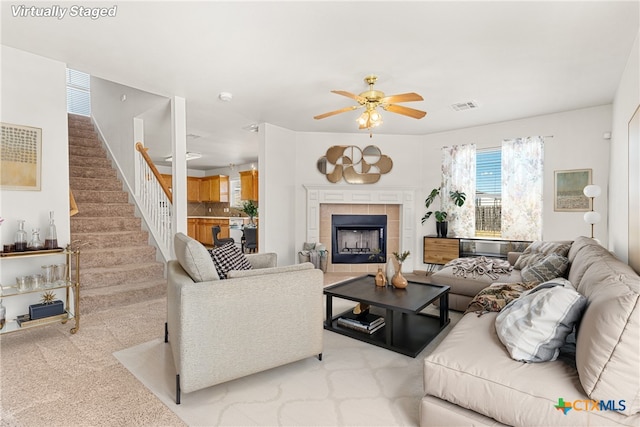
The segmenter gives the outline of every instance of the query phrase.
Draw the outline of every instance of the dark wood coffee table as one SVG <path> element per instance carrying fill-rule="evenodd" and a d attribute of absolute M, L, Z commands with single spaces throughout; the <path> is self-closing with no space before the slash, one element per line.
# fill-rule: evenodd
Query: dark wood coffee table
<path fill-rule="evenodd" d="M 324 289 L 326 297 L 326 314 L 325 329 L 409 356 L 416 357 L 450 322 L 448 314 L 448 300 L 449 286 L 426 284 L 409 281 L 406 289 L 397 289 L 391 286 L 376 287 L 373 275 L 365 275 L 338 283 Z M 333 316 L 333 297 L 369 304 L 371 313 L 385 317 L 385 326 L 372 334 L 353 330 L 339 325 L 337 320 L 341 317 L 356 318 L 351 310 Z M 439 316 L 421 313 L 422 309 L 439 299 Z"/>

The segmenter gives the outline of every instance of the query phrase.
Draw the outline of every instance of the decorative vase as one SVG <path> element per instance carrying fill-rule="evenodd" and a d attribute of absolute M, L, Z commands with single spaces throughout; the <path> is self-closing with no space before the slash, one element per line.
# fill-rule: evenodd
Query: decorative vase
<path fill-rule="evenodd" d="M 387 283 L 387 280 L 382 270 L 382 267 L 378 267 L 378 269 L 377 273 L 375 277 L 375 282 L 376 286 L 380 287 L 384 287 Z"/>
<path fill-rule="evenodd" d="M 387 283 L 391 283 L 391 282 L 397 271 L 399 271 L 399 264 L 396 258 L 392 256 L 393 257 L 388 257 L 388 262 L 387 260 L 385 271 L 386 275 Z"/>
<path fill-rule="evenodd" d="M 436 226 L 437 234 L 438 237 L 447 237 L 448 231 L 448 223 L 447 221 L 443 221 L 441 222 L 436 222 Z"/>
<path fill-rule="evenodd" d="M 397 288 L 402 289 L 407 287 L 408 283 L 407 281 L 402 274 L 401 270 L 402 266 L 400 262 L 400 267 L 394 276 L 391 282 L 394 287 Z"/>

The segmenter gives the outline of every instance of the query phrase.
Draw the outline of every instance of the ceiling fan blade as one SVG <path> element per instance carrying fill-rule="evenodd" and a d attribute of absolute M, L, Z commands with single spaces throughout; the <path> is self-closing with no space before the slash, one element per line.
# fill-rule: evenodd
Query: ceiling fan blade
<path fill-rule="evenodd" d="M 318 120 L 338 114 L 345 112 L 354 110 L 360 107 L 358 106 L 349 106 L 351 107 L 346 107 L 341 109 L 326 113 L 320 115 L 314 116 L 314 119 Z"/>
<path fill-rule="evenodd" d="M 355 100 L 360 103 L 362 103 L 366 102 L 366 99 L 360 96 L 346 91 L 334 90 L 333 89 L 332 93 L 338 94 Z"/>
<path fill-rule="evenodd" d="M 393 104 L 390 104 L 385 106 L 383 105 L 382 107 L 384 110 L 399 114 L 400 114 L 414 118 L 419 119 L 423 118 L 427 113 L 423 111 Z"/>
<path fill-rule="evenodd" d="M 403 94 L 398 94 L 385 97 L 381 99 L 381 103 L 388 104 L 402 102 L 422 101 L 424 100 L 422 96 L 416 93 L 405 93 Z"/>

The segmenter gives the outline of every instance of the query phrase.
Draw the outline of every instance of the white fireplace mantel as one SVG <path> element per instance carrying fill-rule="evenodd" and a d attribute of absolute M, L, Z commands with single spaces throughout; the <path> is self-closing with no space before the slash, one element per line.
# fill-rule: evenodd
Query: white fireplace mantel
<path fill-rule="evenodd" d="M 306 192 L 307 217 L 306 232 L 306 242 L 319 242 L 320 228 L 320 204 L 375 204 L 400 205 L 400 240 L 401 244 L 400 251 L 409 250 L 413 251 L 416 246 L 417 233 L 416 228 L 415 203 L 416 188 L 410 187 L 366 187 L 326 186 L 304 185 Z"/>

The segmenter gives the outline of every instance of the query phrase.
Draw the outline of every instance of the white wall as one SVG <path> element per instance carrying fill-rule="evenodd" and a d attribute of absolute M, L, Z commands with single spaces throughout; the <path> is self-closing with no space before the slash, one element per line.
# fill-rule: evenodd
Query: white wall
<path fill-rule="evenodd" d="M 91 101 L 92 115 L 102 135 L 108 143 L 116 161 L 122 170 L 123 177 L 130 187 L 134 188 L 135 179 L 134 164 L 135 156 L 134 123 L 133 119 L 137 117 L 144 118 L 145 114 L 156 116 L 163 114 L 168 118 L 165 122 L 164 131 L 156 129 L 152 130 L 148 129 L 149 123 L 145 122 L 145 137 L 149 134 L 155 135 L 166 134 L 167 139 L 163 142 L 170 154 L 171 135 L 170 100 L 165 97 L 152 94 L 98 78 L 91 77 Z M 145 141 L 145 146 L 149 146 L 153 141 Z M 126 101 L 121 100 L 122 95 L 126 95 Z"/>
<path fill-rule="evenodd" d="M 608 208 L 609 212 L 609 250 L 615 253 L 617 257 L 628 263 L 629 231 L 628 199 L 629 194 L 628 131 L 628 123 L 640 103 L 640 31 L 639 31 L 618 87 L 613 105 L 613 122 L 611 148 L 609 194 Z M 640 169 L 640 163 L 635 166 Z"/>
<path fill-rule="evenodd" d="M 593 182 L 603 187 L 603 194 L 595 202 L 595 209 L 602 214 L 603 220 L 595 229 L 595 236 L 602 241 L 607 240 L 607 192 L 609 169 L 609 141 L 603 139 L 603 133 L 611 131 L 611 105 L 596 107 L 422 136 L 374 135 L 370 139 L 368 134 L 296 133 L 296 159 L 271 157 L 272 161 L 279 162 L 275 170 L 285 171 L 295 165 L 295 231 L 293 251 L 297 252 L 305 240 L 306 202 L 304 184 L 319 185 L 351 186 L 343 182 L 332 184 L 316 168 L 316 161 L 326 153 L 327 148 L 334 145 L 355 145 L 362 148 L 368 145 L 375 145 L 392 158 L 394 165 L 390 173 L 382 176 L 379 182 L 371 185 L 381 188 L 399 186 L 418 188 L 416 199 L 416 229 L 421 230 L 422 235 L 435 234 L 435 224 L 432 219 L 422 226 L 419 222 L 425 211 L 424 200 L 431 189 L 439 185 L 441 178 L 441 146 L 476 143 L 478 148 L 499 147 L 503 139 L 536 135 L 549 136 L 545 144 L 545 157 L 543 238 L 549 240 L 572 239 L 580 235 L 589 235 L 590 227 L 582 220 L 583 212 L 553 212 L 554 170 L 589 168 L 593 170 Z M 416 247 L 410 248 L 415 263 L 414 268 L 422 268 L 422 239 L 417 239 Z M 278 200 L 284 191 L 284 187 L 272 186 L 267 193 L 270 199 Z M 282 205 L 278 213 L 271 211 L 274 215 L 286 215 L 287 205 Z M 266 222 L 267 227 L 271 229 L 271 222 Z"/>
<path fill-rule="evenodd" d="M 553 138 L 545 138 L 544 154 L 543 225 L 543 240 L 557 240 L 572 239 L 581 235 L 590 235 L 590 227 L 583 220 L 583 212 L 555 212 L 553 196 L 554 190 L 554 171 L 559 170 L 584 169 L 592 169 L 593 183 L 602 186 L 603 194 L 596 199 L 594 209 L 602 214 L 602 221 L 596 225 L 594 232 L 596 238 L 604 242 L 607 238 L 607 189 L 609 169 L 609 141 L 603 138 L 603 134 L 611 130 L 611 105 L 601 106 L 504 122 L 425 136 L 425 145 L 432 147 L 476 143 L 478 149 L 500 146 L 503 139 L 531 136 L 553 136 Z M 425 169 L 430 170 L 427 188 L 437 187 L 441 159 L 439 153 L 425 152 L 423 163 Z M 436 227 L 430 220 L 423 228 L 427 234 L 433 233 Z"/>
<path fill-rule="evenodd" d="M 297 148 L 296 133 L 292 131 L 268 124 L 261 124 L 259 130 L 259 162 L 258 166 L 259 178 L 259 252 L 274 252 L 278 254 L 278 265 L 285 265 L 296 264 L 296 258 L 295 223 L 296 202 L 295 191 L 296 187 L 295 172 L 295 166 L 297 159 Z"/>
<path fill-rule="evenodd" d="M 1 103 L 0 120 L 5 123 L 42 128 L 42 162 L 40 191 L 14 191 L 0 190 L 0 216 L 6 220 L 0 228 L 0 244 L 13 243 L 15 234 L 18 228 L 17 220 L 22 219 L 26 221 L 25 226 L 29 239 L 33 228 L 40 227 L 40 237 L 44 241 L 49 218 L 49 211 L 54 211 L 59 246 L 65 247 L 70 241 L 67 110 L 66 97 L 66 64 L 4 46 L 0 46 L 1 64 Z M 2 260 L 0 282 L 4 285 L 15 284 L 15 276 L 40 273 L 40 266 L 45 263 L 63 262 L 64 258 L 60 255 L 54 257 L 45 257 Z M 6 298 L 8 319 L 25 312 L 27 303 L 39 302 L 40 295 L 34 292 L 35 301 L 26 302 L 18 307 Z M 9 300 L 23 299 L 16 297 Z"/>

